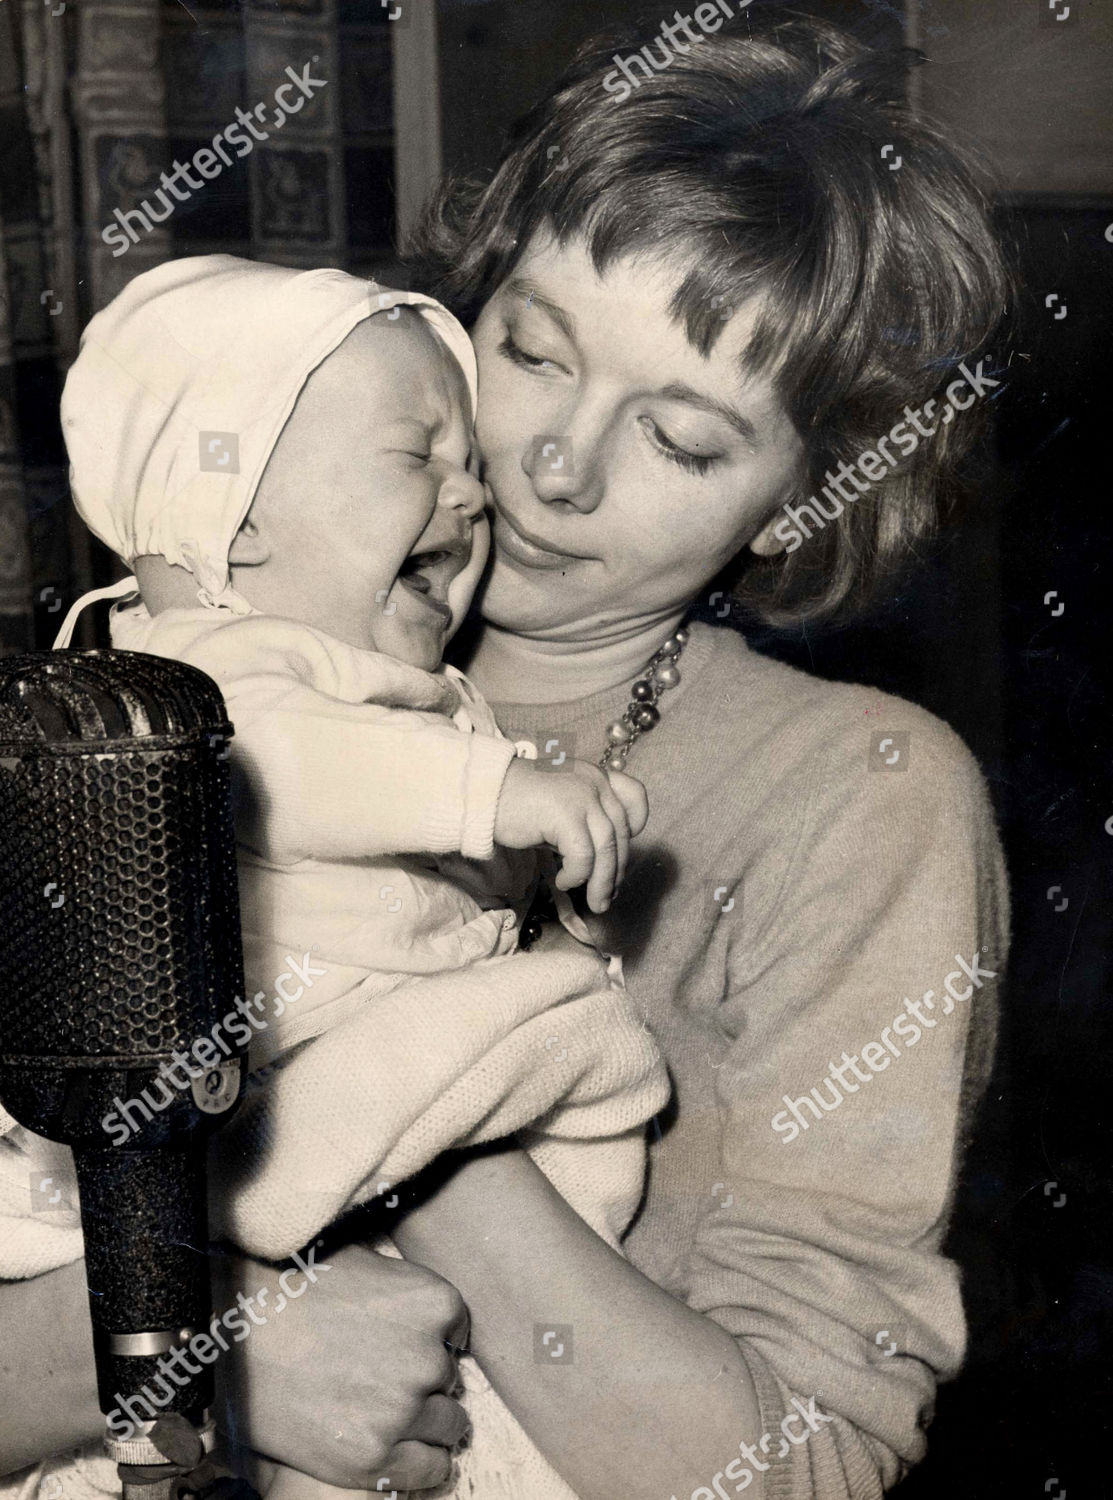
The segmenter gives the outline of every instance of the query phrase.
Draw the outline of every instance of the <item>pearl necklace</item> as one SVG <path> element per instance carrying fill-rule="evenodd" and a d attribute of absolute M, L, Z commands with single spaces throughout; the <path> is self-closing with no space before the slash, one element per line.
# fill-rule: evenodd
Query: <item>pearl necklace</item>
<path fill-rule="evenodd" d="M 624 770 L 630 749 L 641 734 L 649 731 L 660 722 L 660 713 L 656 705 L 664 692 L 678 685 L 681 679 L 676 663 L 688 642 L 689 634 L 687 628 L 679 628 L 654 655 L 640 678 L 633 684 L 631 701 L 621 718 L 607 727 L 608 742 L 599 762 L 603 769 Z M 556 919 L 555 905 L 546 884 L 542 881 L 521 927 L 520 946 L 526 952 L 539 940 L 545 922 Z"/>
<path fill-rule="evenodd" d="M 605 771 L 622 771 L 635 738 L 656 727 L 662 718 L 656 704 L 661 695 L 679 682 L 679 671 L 676 663 L 688 642 L 688 632 L 682 627 L 669 637 L 630 689 L 630 702 L 621 717 L 607 725 L 607 744 L 598 761 Z M 546 884 L 542 879 L 521 925 L 520 948 L 527 953 L 541 935 L 544 922 L 556 920 L 556 908 Z"/>
<path fill-rule="evenodd" d="M 631 700 L 621 719 L 609 725 L 607 731 L 607 743 L 599 763 L 605 769 L 624 770 L 629 751 L 641 734 L 655 728 L 660 721 L 660 712 L 657 705 L 662 693 L 680 684 L 681 676 L 676 664 L 688 642 L 689 634 L 687 628 L 679 628 L 654 655 L 641 677 L 633 684 Z"/>

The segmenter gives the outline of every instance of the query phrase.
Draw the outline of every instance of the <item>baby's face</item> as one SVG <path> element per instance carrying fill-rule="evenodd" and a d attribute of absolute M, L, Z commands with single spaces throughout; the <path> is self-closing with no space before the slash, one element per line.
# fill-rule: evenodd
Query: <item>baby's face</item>
<path fill-rule="evenodd" d="M 310 377 L 268 463 L 250 512 L 260 562 L 233 567 L 233 584 L 255 608 L 310 624 L 341 640 L 431 670 L 439 664 L 446 643 L 466 612 L 488 556 L 489 534 L 474 448 L 468 391 L 462 370 L 420 317 L 404 309 L 395 321 L 382 314 L 360 324 Z"/>

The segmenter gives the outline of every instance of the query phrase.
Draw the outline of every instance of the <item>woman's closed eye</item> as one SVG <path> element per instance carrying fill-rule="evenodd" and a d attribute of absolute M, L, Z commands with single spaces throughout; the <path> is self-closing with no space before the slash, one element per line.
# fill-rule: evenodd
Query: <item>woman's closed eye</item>
<path fill-rule="evenodd" d="M 651 443 L 660 454 L 689 473 L 698 476 L 704 476 L 724 455 L 720 453 L 699 454 L 672 440 L 651 417 L 640 418 L 644 430 L 648 433 Z M 525 348 L 508 328 L 499 345 L 499 352 L 513 364 L 532 373 L 545 375 L 552 372 L 567 373 L 566 369 L 555 360 Z"/>
<path fill-rule="evenodd" d="M 517 342 L 512 334 L 508 330 L 499 345 L 499 352 L 512 363 L 521 368 L 536 372 L 554 370 L 563 371 L 564 367 L 548 357 L 528 351 Z"/>
<path fill-rule="evenodd" d="M 704 475 L 724 456 L 720 453 L 698 454 L 674 442 L 652 418 L 644 417 L 640 419 L 643 428 L 648 434 L 653 445 L 662 455 L 688 472 L 698 476 Z"/>

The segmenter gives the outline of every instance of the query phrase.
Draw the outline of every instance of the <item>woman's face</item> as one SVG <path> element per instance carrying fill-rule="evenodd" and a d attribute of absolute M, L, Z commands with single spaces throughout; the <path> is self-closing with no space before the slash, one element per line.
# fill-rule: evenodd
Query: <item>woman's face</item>
<path fill-rule="evenodd" d="M 671 615 L 686 607 L 744 544 L 766 553 L 781 549 L 771 535 L 776 513 L 802 469 L 803 445 L 767 377 L 743 378 L 738 357 L 750 334 L 755 308 L 739 308 L 707 357 L 699 353 L 667 308 L 678 277 L 663 261 L 622 260 L 600 277 L 580 242 L 562 248 L 548 241 L 533 245 L 478 318 L 473 335 L 481 374 L 477 435 L 494 499 L 494 565 L 481 606 L 485 619 L 508 630 L 554 640 L 588 640 Z"/>

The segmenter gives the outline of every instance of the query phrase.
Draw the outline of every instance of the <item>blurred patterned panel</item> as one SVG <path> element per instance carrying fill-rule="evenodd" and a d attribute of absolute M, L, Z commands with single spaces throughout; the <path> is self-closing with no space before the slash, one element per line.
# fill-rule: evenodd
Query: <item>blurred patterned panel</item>
<path fill-rule="evenodd" d="M 160 196 L 160 175 L 171 166 L 171 155 L 167 141 L 159 135 L 138 133 L 123 135 L 107 132 L 90 134 L 89 141 L 93 152 L 99 189 L 101 228 L 111 233 L 111 240 L 103 241 L 123 253 L 121 234 L 137 245 L 149 242 L 159 223 L 170 216 Z"/>
<path fill-rule="evenodd" d="M 153 200 L 154 216 L 148 215 L 143 204 L 154 199 L 160 172 L 170 165 L 165 138 L 165 89 L 159 66 L 159 0 L 84 0 L 76 12 L 77 30 L 76 68 L 71 86 L 79 155 L 78 170 L 88 251 L 86 290 L 93 311 L 103 307 L 129 278 L 173 253 L 168 225 L 156 222 L 164 209 Z"/>
<path fill-rule="evenodd" d="M 89 7 L 89 17 L 82 34 L 83 62 L 88 71 L 107 73 L 158 73 L 158 33 L 156 27 L 131 25 L 127 10 L 111 11 L 105 6 Z M 138 14 L 146 7 L 136 7 Z"/>
<path fill-rule="evenodd" d="M 325 151 L 284 148 L 258 153 L 260 191 L 259 220 L 261 234 L 265 239 L 317 243 L 325 243 L 332 239 L 333 232 L 329 212 L 328 173 L 328 155 Z"/>
<path fill-rule="evenodd" d="M 245 164 L 232 153 L 232 165 L 224 168 L 216 178 L 208 180 L 183 203 L 177 206 L 171 225 L 176 253 L 192 253 L 200 243 L 247 249 L 251 239 L 250 179 Z M 175 160 L 186 163 L 191 161 L 196 153 L 211 147 L 212 135 L 173 136 L 169 150 Z"/>
<path fill-rule="evenodd" d="M 179 5 L 174 12 L 174 20 L 164 25 L 160 48 L 160 63 L 166 82 L 168 123 L 179 129 L 210 122 L 218 126 L 233 119 L 235 107 L 246 100 L 244 48 L 242 30 L 235 24 L 206 24 L 203 28 L 191 24 Z"/>
<path fill-rule="evenodd" d="M 379 251 L 391 244 L 395 214 L 394 173 L 394 154 L 391 146 L 349 147 L 345 152 L 345 174 L 347 185 L 348 238 L 353 251 L 365 256 L 368 252 Z"/>
<path fill-rule="evenodd" d="M 381 26 L 385 28 L 389 21 L 389 11 L 397 7 L 386 0 L 337 0 L 337 20 L 342 27 L 368 26 Z"/>
<path fill-rule="evenodd" d="M 345 36 L 342 51 L 341 106 L 343 128 L 346 136 L 355 136 L 373 133 L 389 133 L 393 127 L 392 55 L 389 35 L 384 32 L 362 35 Z"/>
<path fill-rule="evenodd" d="M 15 389 L 15 422 L 19 437 L 21 458 L 29 470 L 43 470 L 48 484 L 56 484 L 58 474 L 65 472 L 63 452 L 59 443 L 58 408 L 61 395 L 61 377 L 52 355 L 48 353 L 20 360 L 19 377 Z"/>
<path fill-rule="evenodd" d="M 8 335 L 12 345 L 21 350 L 41 344 L 49 337 L 49 329 L 44 326 L 44 310 L 39 298 L 43 288 L 42 247 L 38 239 L 26 233 L 21 233 L 15 225 L 5 228 L 6 290 Z M 6 206 L 7 196 L 5 183 L 4 201 Z"/>
<path fill-rule="evenodd" d="M 319 17 L 325 13 L 327 0 L 247 0 L 248 8 L 258 12 L 266 12 L 277 18 L 302 16 L 311 17 Z"/>
<path fill-rule="evenodd" d="M 7 460 L 14 460 L 17 455 L 18 435 L 15 419 L 15 379 L 13 366 L 9 363 L 0 364 L 0 462 Z"/>
<path fill-rule="evenodd" d="M 0 185 L 3 191 L 3 205 L 5 217 L 10 223 L 33 217 L 37 209 L 37 187 L 34 156 L 30 139 L 24 128 L 24 112 L 22 104 L 14 102 L 0 106 Z"/>
<path fill-rule="evenodd" d="M 339 85 L 340 51 L 335 25 L 335 0 L 321 0 L 315 5 L 283 6 L 279 12 L 269 5 L 250 5 L 244 14 L 249 99 L 264 106 L 257 118 L 269 138 L 257 145 L 248 160 L 253 218 L 252 246 L 256 256 L 289 264 L 346 264 L 343 167 Z"/>
<path fill-rule="evenodd" d="M 295 77 L 306 79 L 309 97 L 295 86 L 292 92 L 296 97 L 290 100 L 291 90 L 286 90 L 285 98 L 292 103 L 297 126 L 306 130 L 326 130 L 329 124 L 329 91 L 336 86 L 326 56 L 322 56 L 319 38 L 312 33 L 276 32 L 261 29 L 252 34 L 251 83 L 253 101 L 266 102 L 261 126 L 268 129 L 273 126 L 275 113 L 274 94 L 278 87 L 291 82 L 289 68 Z M 314 88 L 314 81 L 327 80 L 325 88 Z"/>
<path fill-rule="evenodd" d="M 0 616 L 14 616 L 25 620 L 31 588 L 31 564 L 28 532 L 22 485 L 16 464 L 0 460 Z M 26 623 L 12 640 L 8 631 L 0 631 L 0 641 L 5 646 L 26 645 Z"/>

